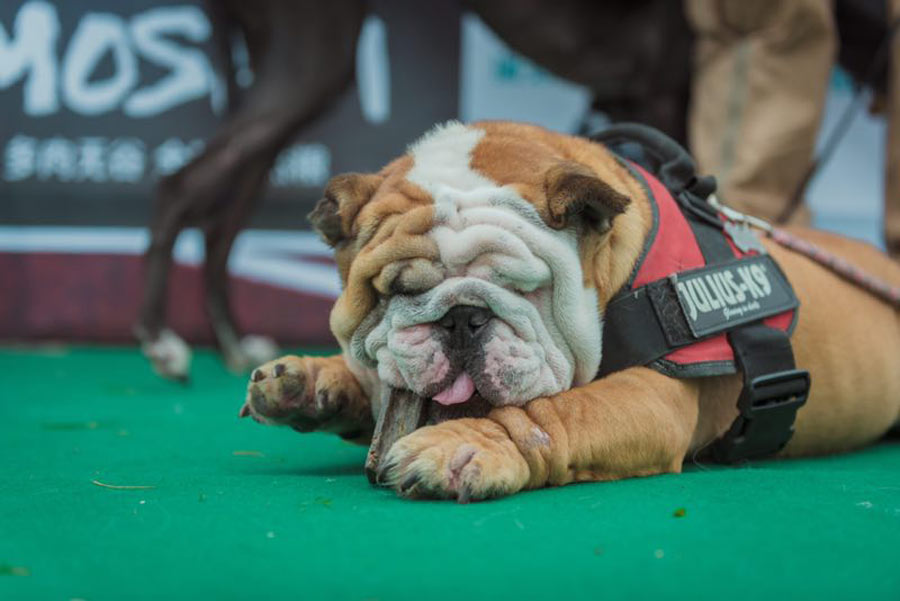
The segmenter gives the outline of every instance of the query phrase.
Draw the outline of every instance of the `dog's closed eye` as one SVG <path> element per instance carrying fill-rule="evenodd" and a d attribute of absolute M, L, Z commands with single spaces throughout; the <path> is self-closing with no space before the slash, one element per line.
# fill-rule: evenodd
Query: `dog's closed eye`
<path fill-rule="evenodd" d="M 416 295 L 427 291 L 439 284 L 445 278 L 445 269 L 441 265 L 427 259 L 418 258 L 410 260 L 396 261 L 385 266 L 372 282 L 376 290 L 384 296 L 403 295 Z"/>

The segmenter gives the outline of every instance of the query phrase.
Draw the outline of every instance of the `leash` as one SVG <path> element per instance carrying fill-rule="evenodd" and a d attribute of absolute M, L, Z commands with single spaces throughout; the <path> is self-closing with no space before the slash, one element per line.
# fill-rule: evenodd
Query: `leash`
<path fill-rule="evenodd" d="M 676 199 L 688 213 L 718 229 L 725 227 L 735 243 L 740 244 L 741 228 L 728 228 L 728 222 L 760 231 L 781 245 L 807 257 L 887 303 L 895 309 L 900 309 L 900 287 L 893 286 L 856 266 L 844 259 L 763 219 L 745 214 L 723 204 L 715 195 L 715 179 L 708 176 L 697 176 L 693 159 L 677 142 L 650 127 L 629 123 L 618 123 L 591 135 L 591 139 L 607 145 L 637 144 L 643 157 L 631 157 L 639 163 L 643 162 L 675 193 Z M 900 18 L 893 22 L 883 46 L 890 41 L 900 25 Z M 758 241 L 754 247 L 752 239 L 754 235 L 750 231 L 747 246 L 765 252 Z"/>
<path fill-rule="evenodd" d="M 769 238 L 781 245 L 807 257 L 853 284 L 867 291 L 895 308 L 900 311 L 900 287 L 891 285 L 885 281 L 872 275 L 846 260 L 815 244 L 783 229 L 774 226 L 765 220 L 744 214 L 722 204 L 714 194 L 707 197 L 707 202 L 716 209 L 728 220 L 734 223 L 743 224 L 761 231 Z"/>

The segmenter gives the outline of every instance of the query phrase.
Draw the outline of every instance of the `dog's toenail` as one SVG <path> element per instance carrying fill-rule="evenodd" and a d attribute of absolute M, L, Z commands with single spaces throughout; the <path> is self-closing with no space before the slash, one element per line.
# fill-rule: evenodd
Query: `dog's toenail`
<path fill-rule="evenodd" d="M 457 499 L 459 504 L 468 504 L 471 500 L 472 491 L 469 486 L 464 486 L 460 492 Z"/>
<path fill-rule="evenodd" d="M 401 493 L 405 493 L 415 486 L 419 481 L 420 479 L 418 475 L 413 474 L 406 479 L 401 485 L 399 489 Z"/>
<path fill-rule="evenodd" d="M 253 382 L 258 382 L 264 379 L 265 378 L 265 374 L 264 373 L 261 369 L 255 369 L 252 373 L 251 378 Z"/>
<path fill-rule="evenodd" d="M 392 462 L 385 465 L 378 470 L 375 481 L 378 484 L 385 484 L 388 473 L 396 466 L 396 463 Z"/>
<path fill-rule="evenodd" d="M 275 378 L 279 377 L 284 374 L 286 368 L 285 368 L 284 364 L 279 363 L 274 366 L 273 374 L 274 373 Z"/>

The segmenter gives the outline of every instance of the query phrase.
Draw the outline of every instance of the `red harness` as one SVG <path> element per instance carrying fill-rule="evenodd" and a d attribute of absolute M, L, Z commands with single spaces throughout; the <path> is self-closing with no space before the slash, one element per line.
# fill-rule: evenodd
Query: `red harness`
<path fill-rule="evenodd" d="M 629 288 L 634 289 L 677 273 L 707 265 L 691 227 L 669 191 L 658 179 L 638 165 L 632 165 L 644 180 L 653 212 L 655 226 L 646 240 L 643 258 L 638 265 Z M 734 353 L 724 333 L 678 349 L 666 355 L 662 361 L 674 364 L 680 368 L 679 375 L 683 377 L 718 375 L 735 372 Z M 790 310 L 763 320 L 766 325 L 790 333 L 796 321 L 796 310 Z M 728 242 L 736 258 L 757 255 L 755 251 L 741 252 L 728 237 Z"/>

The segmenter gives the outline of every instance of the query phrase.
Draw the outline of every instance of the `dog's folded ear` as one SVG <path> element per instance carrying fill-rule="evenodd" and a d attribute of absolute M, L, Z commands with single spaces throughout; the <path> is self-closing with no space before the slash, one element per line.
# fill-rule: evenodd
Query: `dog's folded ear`
<path fill-rule="evenodd" d="M 375 174 L 346 173 L 336 176 L 329 181 L 322 198 L 307 218 L 326 243 L 334 248 L 352 237 L 352 225 L 359 211 L 371 198 L 383 180 L 382 176 Z"/>
<path fill-rule="evenodd" d="M 598 177 L 585 166 L 571 161 L 564 161 L 548 169 L 545 175 L 544 190 L 546 195 L 550 227 L 558 229 L 568 227 L 576 216 L 589 226 L 601 232 L 608 231 L 614 218 L 625 211 L 631 202 L 630 198 L 620 193 Z"/>

